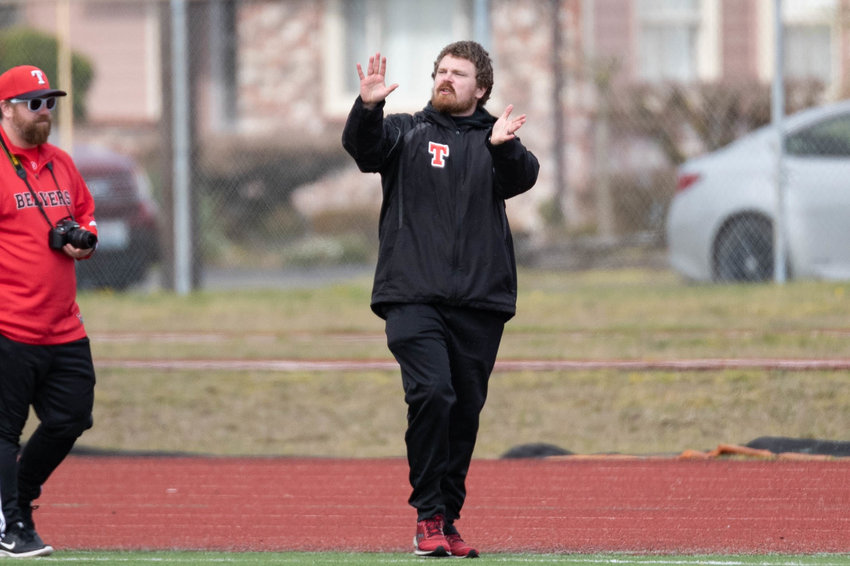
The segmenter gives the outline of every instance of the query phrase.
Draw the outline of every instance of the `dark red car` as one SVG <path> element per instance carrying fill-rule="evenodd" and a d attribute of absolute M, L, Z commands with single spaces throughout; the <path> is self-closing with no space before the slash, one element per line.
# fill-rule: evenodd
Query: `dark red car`
<path fill-rule="evenodd" d="M 75 149 L 73 156 L 76 164 L 94 198 L 96 207 L 95 214 L 99 234 L 97 251 L 91 259 L 77 262 L 77 275 L 79 288 L 106 287 L 124 289 L 145 280 L 151 267 L 159 258 L 158 209 L 152 197 L 148 178 L 132 158 L 110 150 L 89 146 L 82 146 Z"/>

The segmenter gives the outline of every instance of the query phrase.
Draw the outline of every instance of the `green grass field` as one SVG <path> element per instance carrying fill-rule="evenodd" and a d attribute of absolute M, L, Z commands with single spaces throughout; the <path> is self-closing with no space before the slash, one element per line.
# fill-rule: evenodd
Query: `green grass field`
<path fill-rule="evenodd" d="M 755 367 L 696 371 L 612 369 L 498 372 L 493 378 L 476 455 L 495 458 L 517 444 L 547 442 L 578 453 L 674 453 L 687 449 L 709 450 L 719 443 L 744 443 L 763 435 L 843 440 L 850 428 L 850 392 L 844 385 L 844 372 L 829 370 L 790 371 Z M 521 271 L 517 316 L 507 324 L 499 359 L 586 360 L 795 359 L 837 359 L 850 354 L 850 283 L 796 282 L 780 285 L 688 285 L 667 271 L 622 270 L 575 272 Z M 280 455 L 388 457 L 403 456 L 404 409 L 398 371 L 233 371 L 214 366 L 201 370 L 100 367 L 94 428 L 82 438 L 81 445 L 104 450 L 182 451 L 226 455 Z M 263 359 L 392 360 L 386 347 L 382 323 L 369 309 L 370 280 L 367 276 L 344 284 L 308 289 L 199 292 L 183 298 L 167 293 L 84 293 L 79 297 L 97 364 L 118 360 L 259 360 Z"/>
<path fill-rule="evenodd" d="M 77 552 L 69 551 L 42 560 L 49 563 L 95 564 L 106 566 L 145 566 L 153 564 L 224 564 L 236 566 L 268 566 L 282 564 L 329 566 L 361 566 L 420 563 L 424 561 L 441 563 L 439 559 L 422 559 L 409 554 L 285 553 L 225 553 L 203 552 Z M 722 566 L 844 566 L 850 562 L 850 557 L 835 555 L 770 555 L 748 556 L 739 555 L 721 556 L 639 556 L 613 553 L 609 554 L 578 555 L 525 554 L 521 555 L 502 554 L 488 555 L 475 560 L 474 564 L 497 564 L 501 566 L 524 566 L 540 564 L 563 564 L 573 566 L 681 566 L 699 565 Z"/>

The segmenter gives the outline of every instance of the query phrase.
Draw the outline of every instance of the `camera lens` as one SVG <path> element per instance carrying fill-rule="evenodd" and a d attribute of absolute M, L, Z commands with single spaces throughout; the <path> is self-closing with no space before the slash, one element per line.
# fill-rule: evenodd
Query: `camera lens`
<path fill-rule="evenodd" d="M 67 233 L 67 242 L 73 246 L 80 249 L 88 249 L 93 247 L 97 242 L 97 237 L 94 233 L 81 229 L 74 229 Z"/>

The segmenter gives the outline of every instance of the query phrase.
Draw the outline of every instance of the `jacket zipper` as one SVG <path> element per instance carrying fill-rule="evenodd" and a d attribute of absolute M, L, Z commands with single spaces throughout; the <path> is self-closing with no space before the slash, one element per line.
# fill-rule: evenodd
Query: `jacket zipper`
<path fill-rule="evenodd" d="M 452 295 L 454 299 L 458 296 L 459 280 L 458 272 L 460 267 L 460 256 L 459 252 L 462 220 L 460 217 L 461 211 L 461 198 L 463 191 L 465 180 L 463 161 L 465 158 L 466 149 L 463 145 L 463 152 L 459 157 L 463 158 L 453 160 L 452 165 L 453 181 L 456 174 L 458 178 L 456 183 L 452 183 L 452 187 L 455 205 L 454 235 L 452 262 Z M 456 147 L 461 147 L 461 131 L 455 128 Z M 457 155 L 457 151 L 453 154 Z"/>

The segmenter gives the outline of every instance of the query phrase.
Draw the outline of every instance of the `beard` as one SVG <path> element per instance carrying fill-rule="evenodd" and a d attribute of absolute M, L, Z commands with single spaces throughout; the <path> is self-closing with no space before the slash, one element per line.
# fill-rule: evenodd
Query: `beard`
<path fill-rule="evenodd" d="M 431 104 L 437 111 L 451 115 L 462 115 L 472 113 L 477 105 L 477 99 L 472 98 L 466 99 L 458 99 L 455 92 L 451 87 L 447 87 L 450 92 L 441 94 L 440 90 L 444 87 L 441 85 L 434 89 L 432 95 Z"/>
<path fill-rule="evenodd" d="M 46 143 L 49 137 L 51 129 L 51 115 L 41 116 L 32 121 L 28 121 L 22 118 L 18 115 L 15 115 L 12 120 L 13 125 L 17 130 L 19 135 L 25 142 L 34 146 Z"/>

